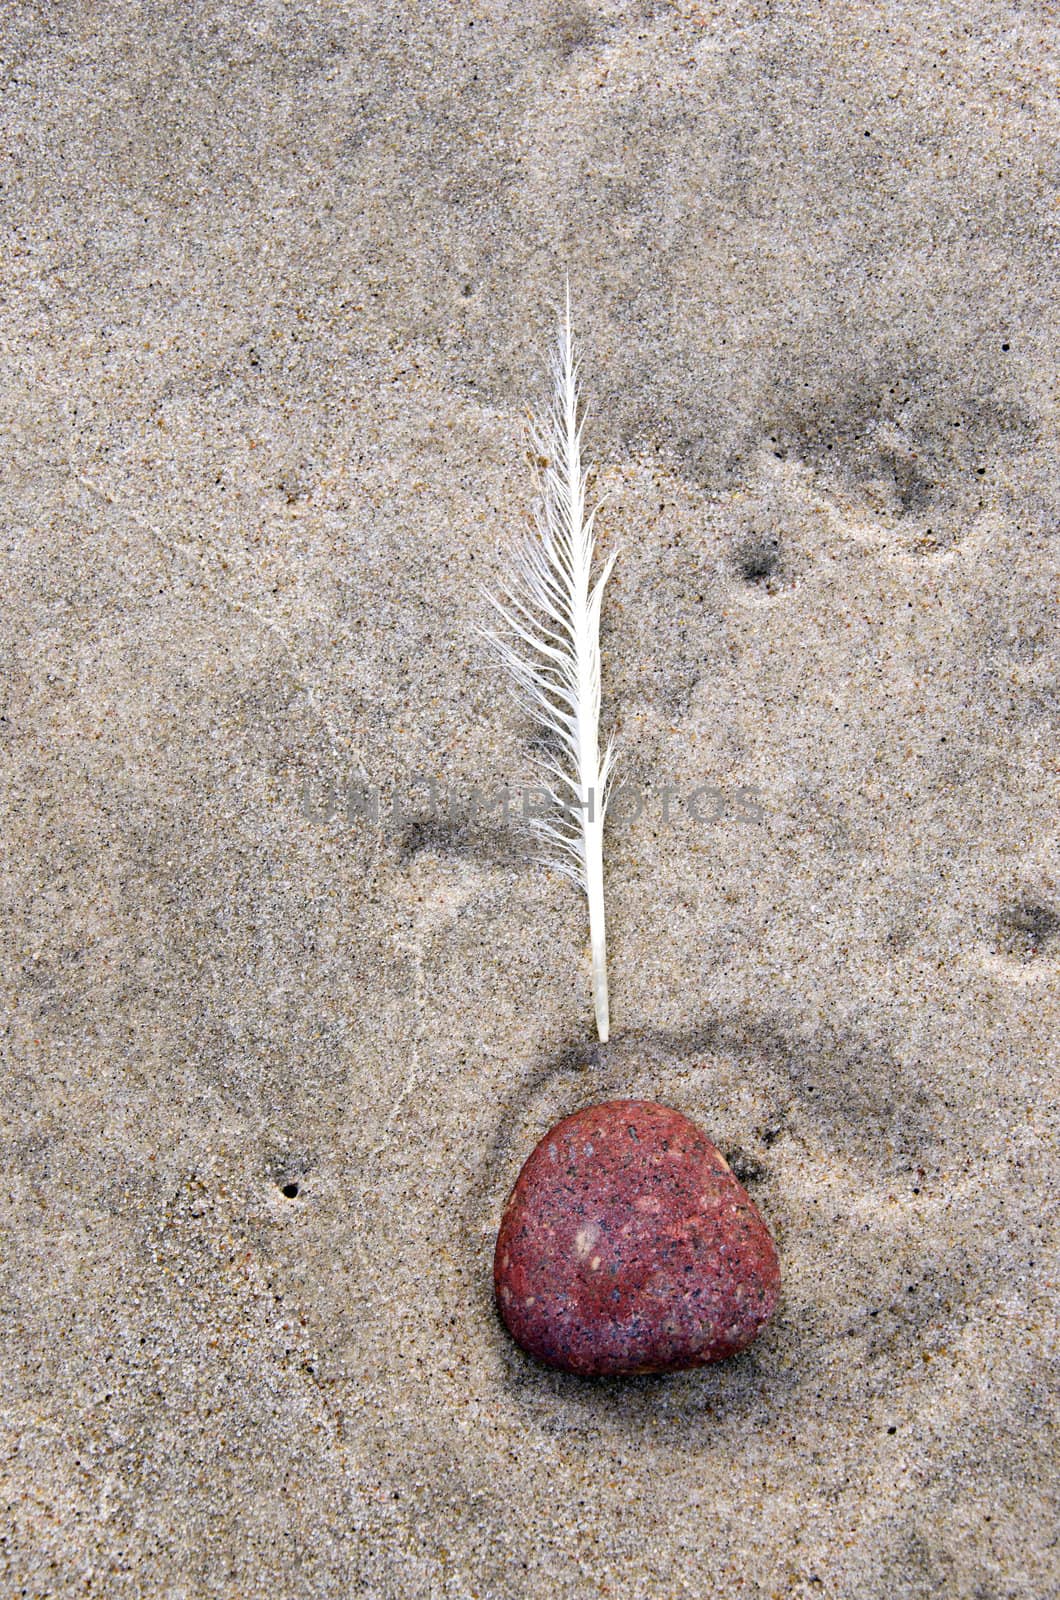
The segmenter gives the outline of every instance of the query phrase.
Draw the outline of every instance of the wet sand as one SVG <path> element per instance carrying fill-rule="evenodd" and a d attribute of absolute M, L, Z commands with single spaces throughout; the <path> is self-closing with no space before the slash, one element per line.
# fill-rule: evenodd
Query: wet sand
<path fill-rule="evenodd" d="M 3 444 L 2 956 L 4 1023 L 0 1588 L 23 1596 L 308 1597 L 968 1597 L 1037 1600 L 1056 1586 L 1054 1390 L 1058 989 L 1056 455 L 1053 33 L 1044 6 L 719 5 L 400 7 L 227 4 L 5 9 L 0 421 Z M 750 1352 L 709 1370 L 666 1378 L 584 1381 L 542 1369 L 511 1345 L 492 1307 L 491 1250 L 507 1190 L 549 1123 L 595 1099 L 663 1100 L 701 1123 L 741 1176 L 779 1243 L 782 1309 Z M 643 809 L 613 820 L 606 861 L 613 1038 L 594 1047 L 585 909 L 564 879 L 535 865 L 498 792 L 527 782 L 530 737 L 474 630 L 532 501 L 524 413 L 546 397 L 548 340 L 567 269 L 590 409 L 584 447 L 599 466 L 601 551 L 620 549 L 604 612 L 604 714 Z"/>

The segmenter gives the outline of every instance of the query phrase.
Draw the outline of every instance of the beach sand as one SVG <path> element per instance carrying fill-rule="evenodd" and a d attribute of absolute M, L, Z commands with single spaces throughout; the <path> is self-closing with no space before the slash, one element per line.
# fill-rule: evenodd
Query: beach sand
<path fill-rule="evenodd" d="M 1038 1600 L 1060 1586 L 1055 1543 L 1056 1160 L 1060 945 L 1055 370 L 1055 30 L 1046 5 L 701 4 L 396 6 L 322 3 L 5 6 L 1 309 L 3 1098 L 0 1587 L 5 1595 L 232 1600 L 795 1597 Z M 550 1123 L 595 1099 L 658 1099 L 699 1121 L 741 1175 L 779 1244 L 784 1296 L 776 1319 L 743 1357 L 680 1376 L 587 1382 L 546 1370 L 513 1347 L 494 1312 L 491 1257 L 502 1206 L 521 1164 Z M 549 345 L 567 271 L 600 491 L 600 551 L 620 550 L 603 615 L 604 719 L 642 804 L 614 817 L 606 857 L 613 1039 L 594 1046 L 584 903 L 532 855 L 497 796 L 528 781 L 531 737 L 475 630 L 533 503 L 524 414 L 547 399 Z"/>

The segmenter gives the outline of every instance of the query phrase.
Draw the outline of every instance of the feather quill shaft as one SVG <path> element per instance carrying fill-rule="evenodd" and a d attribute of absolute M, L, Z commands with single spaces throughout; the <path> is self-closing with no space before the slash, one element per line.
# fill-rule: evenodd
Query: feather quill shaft
<path fill-rule="evenodd" d="M 531 444 L 537 459 L 544 462 L 534 523 L 514 557 L 511 571 L 498 596 L 487 595 L 505 627 L 487 634 L 510 674 L 518 696 L 538 724 L 545 745 L 537 766 L 548 809 L 531 821 L 546 850 L 545 859 L 572 878 L 584 891 L 588 900 L 594 1010 L 600 1041 L 609 1039 L 609 1019 L 603 867 L 603 831 L 614 758 L 613 742 L 600 751 L 601 672 L 599 634 L 602 597 L 616 555 L 609 556 L 597 578 L 593 578 L 595 506 L 587 507 L 588 472 L 582 463 L 577 361 L 572 340 L 569 287 L 553 357 L 551 406 L 545 416 L 531 423 Z"/>

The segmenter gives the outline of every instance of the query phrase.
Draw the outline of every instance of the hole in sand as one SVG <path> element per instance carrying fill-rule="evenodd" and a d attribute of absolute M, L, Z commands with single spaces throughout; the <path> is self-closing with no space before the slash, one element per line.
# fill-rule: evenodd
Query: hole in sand
<path fill-rule="evenodd" d="M 1006 908 L 999 920 L 998 948 L 1001 953 L 1022 961 L 1030 961 L 1043 954 L 1060 933 L 1060 916 L 1050 907 L 1028 898 L 1020 900 Z"/>
<path fill-rule="evenodd" d="M 777 536 L 764 536 L 752 540 L 743 546 L 738 556 L 738 565 L 741 576 L 749 583 L 763 584 L 776 574 L 780 561 L 780 544 Z"/>

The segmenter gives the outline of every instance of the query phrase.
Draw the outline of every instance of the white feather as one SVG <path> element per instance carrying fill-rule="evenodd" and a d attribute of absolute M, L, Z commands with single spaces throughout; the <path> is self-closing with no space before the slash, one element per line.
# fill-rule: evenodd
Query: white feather
<path fill-rule="evenodd" d="M 600 1040 L 608 1039 L 609 1019 L 603 879 L 603 829 L 614 756 L 612 741 L 601 754 L 599 726 L 601 691 L 599 632 L 602 595 L 616 555 L 611 555 L 593 582 L 595 507 L 586 509 L 588 475 L 581 458 L 582 423 L 578 411 L 578 366 L 572 344 L 568 285 L 565 315 L 561 322 L 552 364 L 553 392 L 549 413 L 531 424 L 531 443 L 536 457 L 544 462 L 534 523 L 513 557 L 510 573 L 497 596 L 487 595 L 505 625 L 502 631 L 487 634 L 509 672 L 519 698 L 540 726 L 546 749 L 538 760 L 538 778 L 548 798 L 548 811 L 531 822 L 547 849 L 546 859 L 584 888 L 588 902 L 595 1016 Z"/>

